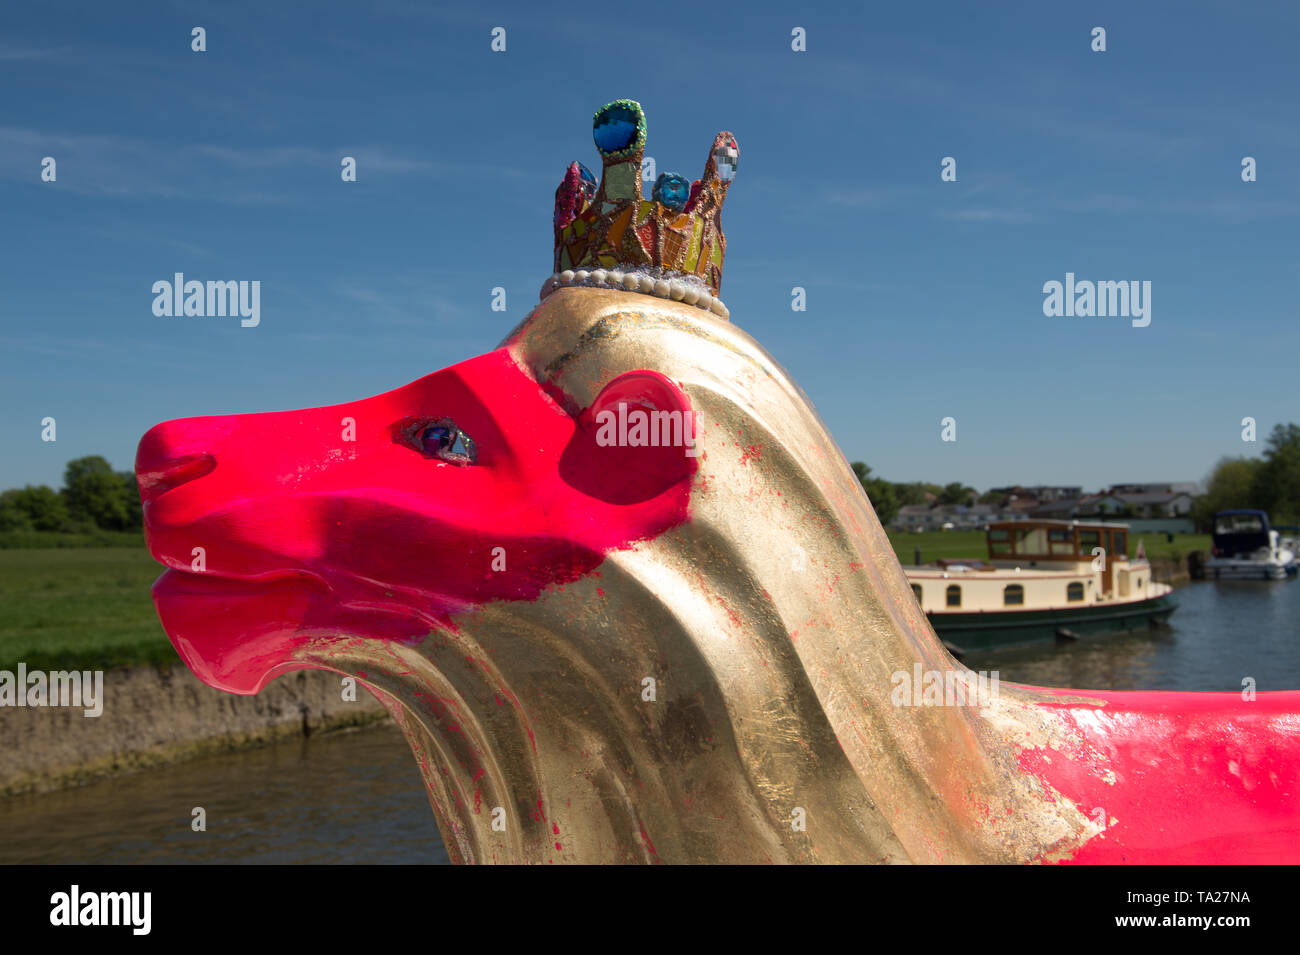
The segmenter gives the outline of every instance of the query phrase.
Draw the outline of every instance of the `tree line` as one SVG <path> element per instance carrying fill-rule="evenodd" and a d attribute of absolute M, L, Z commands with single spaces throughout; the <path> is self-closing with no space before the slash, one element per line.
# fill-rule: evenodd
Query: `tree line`
<path fill-rule="evenodd" d="M 1215 512 L 1236 508 L 1265 509 L 1274 525 L 1300 525 L 1300 424 L 1277 424 L 1267 439 L 1261 458 L 1224 457 L 1217 463 L 1204 483 L 1206 492 L 1194 500 L 1192 516 L 1199 528 L 1209 530 Z M 870 467 L 862 462 L 852 462 L 852 467 L 882 523 L 887 525 L 905 505 L 931 503 L 946 505 L 970 505 L 976 503 L 1001 503 L 1001 496 L 990 491 L 982 494 L 960 482 L 941 485 L 924 482 L 894 483 L 873 475 Z"/>
<path fill-rule="evenodd" d="M 85 533 L 97 530 L 126 531 L 142 529 L 142 509 L 137 481 L 133 471 L 115 472 L 107 460 L 100 456 L 89 456 L 70 461 L 65 468 L 63 487 L 58 490 L 42 485 L 7 490 L 0 494 L 0 531 L 41 531 L 67 533 Z"/>
<path fill-rule="evenodd" d="M 1199 525 L 1208 527 L 1216 511 L 1238 508 L 1253 508 L 1267 511 L 1274 525 L 1300 525 L 1300 424 L 1276 425 L 1268 438 L 1262 458 L 1224 457 L 1217 462 L 1206 482 L 1206 493 L 1196 500 L 1193 513 Z"/>
<path fill-rule="evenodd" d="M 850 464 L 864 489 L 881 523 L 888 524 L 897 514 L 902 506 L 930 503 L 932 494 L 934 503 L 942 505 L 969 505 L 978 501 L 984 503 L 989 494 L 981 498 L 975 489 L 958 482 L 941 485 L 928 482 L 895 483 L 878 477 L 871 476 L 871 468 L 861 461 Z M 991 496 L 1000 499 L 998 495 Z"/>

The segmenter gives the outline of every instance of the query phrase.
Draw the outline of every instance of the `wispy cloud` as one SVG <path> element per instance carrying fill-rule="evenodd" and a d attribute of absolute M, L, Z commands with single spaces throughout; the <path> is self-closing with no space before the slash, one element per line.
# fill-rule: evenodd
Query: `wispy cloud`
<path fill-rule="evenodd" d="M 181 251 L 187 255 L 202 258 L 213 258 L 216 254 L 210 248 L 169 235 L 162 234 L 155 230 L 133 228 L 124 223 L 119 223 L 110 228 L 97 226 L 84 228 L 86 233 L 100 240 L 116 243 L 130 242 L 164 247 Z"/>
<path fill-rule="evenodd" d="M 21 48 L 0 46 L 0 62 L 9 61 L 33 61 L 54 59 L 63 53 L 67 52 L 69 48 Z"/>
<path fill-rule="evenodd" d="M 397 276 L 381 284 L 369 283 L 363 284 L 353 281 L 334 284 L 332 291 L 342 300 L 360 305 L 366 321 L 397 327 L 428 328 L 431 322 L 462 323 L 470 318 L 469 309 L 449 296 L 446 289 L 424 277 Z"/>
<path fill-rule="evenodd" d="M 1063 193 L 1058 186 L 1032 184 L 1004 177 L 931 188 L 904 185 L 868 187 L 845 183 L 841 189 L 830 183 L 790 210 L 793 217 L 825 216 L 832 209 L 848 209 L 867 212 L 905 211 L 954 222 L 998 224 L 1046 223 L 1063 216 L 1088 216 L 1128 218 L 1160 216 L 1191 217 L 1226 223 L 1237 223 L 1300 216 L 1300 200 L 1280 199 L 1264 193 L 1233 196 L 1220 190 L 1213 194 L 1175 197 L 1090 190 Z"/>
<path fill-rule="evenodd" d="M 941 211 L 935 214 L 939 218 L 957 221 L 978 222 L 1023 223 L 1040 221 L 1041 217 L 1033 214 L 1012 209 L 984 208 L 964 208 Z"/>
<path fill-rule="evenodd" d="M 857 186 L 838 191 L 832 190 L 822 194 L 823 201 L 828 200 L 835 205 L 858 209 L 879 209 L 897 205 L 902 202 L 910 202 L 914 200 L 919 190 L 913 187 L 865 187 Z"/>
<path fill-rule="evenodd" d="M 434 162 L 426 159 L 407 157 L 379 147 L 343 147 L 331 149 L 290 146 L 232 148 L 224 146 L 196 145 L 188 149 L 194 156 L 211 159 L 231 167 L 247 170 L 338 166 L 343 156 L 351 156 L 357 160 L 360 169 L 367 173 L 445 175 L 463 171 L 464 166 L 460 164 Z"/>
<path fill-rule="evenodd" d="M 335 175 L 343 156 L 357 159 L 359 175 L 369 181 L 381 177 L 425 176 L 434 178 L 490 175 L 502 178 L 534 178 L 537 171 L 462 162 L 438 162 L 382 145 L 323 147 L 269 145 L 233 147 L 199 143 L 175 147 L 139 138 L 108 134 L 48 132 L 24 127 L 0 126 L 0 179 L 33 182 L 39 181 L 41 158 L 52 155 L 58 163 L 58 187 L 75 192 L 110 197 L 128 197 L 190 199 L 246 205 L 282 205 L 297 201 L 293 186 L 312 180 L 310 175 L 289 181 L 277 172 L 327 170 Z"/>

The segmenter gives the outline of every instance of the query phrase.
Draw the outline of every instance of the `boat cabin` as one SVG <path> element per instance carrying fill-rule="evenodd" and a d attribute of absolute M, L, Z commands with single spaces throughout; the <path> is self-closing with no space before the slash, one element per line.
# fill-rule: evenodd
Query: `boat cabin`
<path fill-rule="evenodd" d="M 1050 562 L 1061 561 L 1091 561 L 1102 553 L 1110 560 L 1127 560 L 1127 525 L 1114 523 L 1066 521 L 1013 521 L 988 524 L 987 543 L 989 560 L 995 563 L 1009 561 L 1036 567 L 1038 561 Z"/>
<path fill-rule="evenodd" d="M 1112 602 L 1123 603 L 1147 599 L 1163 585 L 1153 583 L 1149 561 L 1128 559 L 1128 526 L 1121 523 L 1051 520 L 994 522 L 987 527 L 987 560 L 941 560 L 927 566 L 904 568 L 920 606 L 928 613 L 958 613 L 1021 610 L 1063 609 Z"/>
<path fill-rule="evenodd" d="M 1238 509 L 1217 512 L 1214 519 L 1213 546 L 1213 556 L 1228 558 L 1249 556 L 1262 549 L 1269 550 L 1273 544 L 1267 512 L 1261 510 Z"/>

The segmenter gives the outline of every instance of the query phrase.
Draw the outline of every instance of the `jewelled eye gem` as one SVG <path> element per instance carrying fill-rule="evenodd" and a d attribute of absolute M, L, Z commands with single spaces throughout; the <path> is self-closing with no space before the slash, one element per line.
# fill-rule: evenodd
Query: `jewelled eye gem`
<path fill-rule="evenodd" d="M 733 180 L 738 169 L 738 144 L 733 140 L 728 144 L 720 145 L 714 151 L 712 156 L 720 181 L 727 182 Z"/>
<path fill-rule="evenodd" d="M 599 109 L 593 119 L 593 139 L 598 150 L 605 158 L 623 158 L 645 145 L 645 117 L 640 105 L 630 100 L 617 100 Z"/>
<path fill-rule="evenodd" d="M 426 457 L 457 465 L 473 464 L 477 462 L 477 448 L 475 442 L 464 432 L 460 430 L 450 418 L 433 419 L 409 419 L 400 429 L 404 442 L 419 451 Z"/>
<path fill-rule="evenodd" d="M 685 177 L 674 173 L 661 173 L 655 182 L 652 193 L 652 198 L 666 208 L 676 211 L 681 211 L 685 207 L 690 194 L 691 184 Z"/>
<path fill-rule="evenodd" d="M 439 425 L 425 429 L 421 437 L 422 449 L 431 456 L 436 456 L 450 448 L 454 440 L 452 428 L 444 425 Z"/>

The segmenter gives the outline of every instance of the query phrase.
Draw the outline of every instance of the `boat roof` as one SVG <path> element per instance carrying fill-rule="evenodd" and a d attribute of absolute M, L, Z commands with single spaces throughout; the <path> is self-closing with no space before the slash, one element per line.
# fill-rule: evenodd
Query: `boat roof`
<path fill-rule="evenodd" d="M 1024 520 L 1001 521 L 989 523 L 988 527 L 992 529 L 1045 527 L 1050 528 L 1100 528 L 1129 530 L 1129 524 L 1118 522 L 1089 521 L 1079 520 L 1060 520 L 1044 519 L 1038 520 L 1028 519 Z"/>

